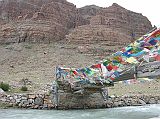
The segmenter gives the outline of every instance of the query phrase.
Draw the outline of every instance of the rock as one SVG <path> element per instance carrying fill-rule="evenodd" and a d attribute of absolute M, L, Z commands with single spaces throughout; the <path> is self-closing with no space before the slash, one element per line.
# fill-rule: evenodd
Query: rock
<path fill-rule="evenodd" d="M 19 97 L 16 95 L 14 95 L 13 98 L 16 99 Z"/>
<path fill-rule="evenodd" d="M 142 100 L 147 104 L 148 104 L 150 98 L 149 97 L 149 96 L 144 95 L 139 98 Z"/>
<path fill-rule="evenodd" d="M 6 98 L 0 98 L 0 101 L 5 102 L 7 101 Z"/>
<path fill-rule="evenodd" d="M 32 85 L 32 80 L 31 82 L 28 78 L 24 78 L 19 81 L 20 84 L 25 86 L 26 85 Z"/>
<path fill-rule="evenodd" d="M 9 66 L 12 68 L 14 68 L 14 66 L 12 65 Z"/>
<path fill-rule="evenodd" d="M 37 97 L 43 98 L 46 96 L 43 94 L 39 94 L 39 96 Z"/>
<path fill-rule="evenodd" d="M 146 102 L 140 99 L 138 100 L 141 105 L 146 105 Z"/>
<path fill-rule="evenodd" d="M 39 107 L 39 105 L 35 105 L 34 107 L 33 105 L 33 109 L 38 109 Z"/>
<path fill-rule="evenodd" d="M 11 100 L 15 99 L 11 96 L 11 97 L 8 98 Z"/>
<path fill-rule="evenodd" d="M 43 99 L 39 97 L 38 96 L 35 100 L 34 104 L 37 105 L 43 105 Z"/>
<path fill-rule="evenodd" d="M 21 103 L 25 105 L 29 104 L 30 103 L 26 100 L 21 100 Z"/>
<path fill-rule="evenodd" d="M 47 104 L 43 104 L 42 110 L 43 109 L 48 109 L 48 105 Z"/>
<path fill-rule="evenodd" d="M 113 107 L 121 107 L 125 105 L 123 101 L 117 101 L 113 103 Z"/>
<path fill-rule="evenodd" d="M 17 97 L 20 98 L 22 97 L 22 94 L 18 94 Z"/>
<path fill-rule="evenodd" d="M 0 94 L 5 94 L 5 93 L 0 87 Z"/>
<path fill-rule="evenodd" d="M 156 104 L 156 102 L 155 98 L 150 98 L 149 103 L 150 104 Z"/>
<path fill-rule="evenodd" d="M 23 108 L 27 108 L 27 103 L 24 104 L 23 103 L 21 107 Z"/>
<path fill-rule="evenodd" d="M 48 104 L 48 109 L 50 109 L 54 108 L 54 105 L 52 104 Z"/>
<path fill-rule="evenodd" d="M 23 100 L 27 100 L 27 97 L 26 96 L 22 96 L 21 100 L 22 99 Z"/>
<path fill-rule="evenodd" d="M 21 99 L 16 99 L 16 103 L 20 103 L 21 101 Z"/>
<path fill-rule="evenodd" d="M 28 99 L 29 104 L 35 103 L 34 102 L 34 100 L 32 99 Z"/>
<path fill-rule="evenodd" d="M 28 94 L 28 98 L 31 99 L 35 99 L 36 95 L 35 97 L 35 94 Z"/>
<path fill-rule="evenodd" d="M 157 104 L 160 104 L 160 100 L 159 101 L 158 99 Z"/>
<path fill-rule="evenodd" d="M 78 15 L 77 16 L 78 18 L 76 22 L 76 26 L 78 26 L 90 24 L 90 20 L 92 17 L 97 15 L 97 14 L 102 8 L 95 5 L 90 5 L 80 8 L 78 8 Z"/>

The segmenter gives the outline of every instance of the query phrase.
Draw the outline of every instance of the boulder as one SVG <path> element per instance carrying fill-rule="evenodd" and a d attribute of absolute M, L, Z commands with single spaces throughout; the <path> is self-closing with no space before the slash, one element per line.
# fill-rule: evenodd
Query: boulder
<path fill-rule="evenodd" d="M 143 100 L 139 99 L 139 103 L 142 105 L 146 105 L 146 102 Z"/>
<path fill-rule="evenodd" d="M 155 99 L 156 98 L 150 98 L 149 102 L 147 103 L 152 104 L 156 104 L 157 103 Z"/>
<path fill-rule="evenodd" d="M 43 105 L 43 98 L 37 97 L 34 102 L 35 105 Z"/>
<path fill-rule="evenodd" d="M 4 94 L 5 93 L 0 87 L 0 94 Z"/>
<path fill-rule="evenodd" d="M 31 99 L 35 99 L 36 95 L 35 97 L 35 94 L 28 94 L 28 98 Z"/>

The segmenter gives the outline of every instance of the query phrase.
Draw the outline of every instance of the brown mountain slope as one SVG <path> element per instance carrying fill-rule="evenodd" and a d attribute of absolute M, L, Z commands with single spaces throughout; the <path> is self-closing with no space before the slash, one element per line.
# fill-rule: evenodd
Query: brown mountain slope
<path fill-rule="evenodd" d="M 69 28 L 73 28 L 75 24 L 76 8 L 73 4 L 69 3 L 64 0 L 6 0 L 2 1 L 0 1 L 0 10 L 1 8 L 0 15 L 1 20 L 0 39 L 0 43 L 5 43 L 26 42 L 47 42 L 56 41 L 64 39 L 65 34 L 67 34 Z"/>
<path fill-rule="evenodd" d="M 150 21 L 145 17 L 141 14 L 130 11 L 122 7 L 115 3 L 111 6 L 106 8 L 102 8 L 97 6 L 92 5 L 77 9 L 75 5 L 64 0 L 2 0 L 0 3 L 0 44 L 6 43 L 25 42 L 43 42 L 47 43 L 61 40 L 65 38 L 65 35 L 70 35 L 70 41 L 75 42 L 80 38 L 73 38 L 75 41 L 72 40 L 72 33 L 68 32 L 71 30 L 75 33 L 78 26 L 84 27 L 84 30 L 89 28 L 94 29 L 89 26 L 85 25 L 90 25 L 95 28 L 100 32 L 106 31 L 106 27 L 109 31 L 118 32 L 121 34 L 127 35 L 127 37 L 131 37 L 128 39 L 130 40 L 134 39 L 140 36 L 149 31 L 152 27 Z M 110 40 L 112 40 L 112 33 L 109 39 L 102 36 L 100 43 Z M 96 38 L 103 33 L 92 34 L 88 33 L 91 37 L 92 36 Z M 122 37 L 117 34 L 117 38 L 122 42 Z M 84 37 L 84 42 L 86 42 L 85 39 Z M 89 40 L 92 41 L 92 39 Z M 95 39 L 97 41 L 99 40 Z"/>
<path fill-rule="evenodd" d="M 143 35 L 147 32 L 152 29 L 151 23 L 150 22 L 146 17 L 142 16 L 143 15 L 139 13 L 135 13 L 124 8 L 115 3 L 113 5 L 107 8 L 99 8 L 95 6 L 93 7 L 92 5 L 91 7 L 87 6 L 79 9 L 80 13 L 88 20 L 89 20 L 89 24 L 84 26 L 80 26 L 72 31 L 71 32 L 67 38 L 70 42 L 86 43 L 91 44 L 89 43 L 94 43 L 107 44 L 108 41 L 115 45 L 118 43 L 119 44 L 127 43 L 130 42 Z"/>

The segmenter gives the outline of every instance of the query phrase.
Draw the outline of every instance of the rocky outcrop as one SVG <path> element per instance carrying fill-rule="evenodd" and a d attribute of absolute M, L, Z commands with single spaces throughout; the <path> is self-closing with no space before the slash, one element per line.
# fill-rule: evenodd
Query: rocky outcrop
<path fill-rule="evenodd" d="M 139 13 L 137 13 L 127 10 L 124 8 L 115 3 L 111 6 L 106 8 L 102 8 L 92 7 L 94 6 L 82 8 L 79 10 L 82 16 L 88 20 L 89 20 L 89 24 L 84 26 L 80 26 L 72 31 L 67 37 L 67 38 L 69 42 L 85 44 L 85 43 L 89 43 L 112 44 L 114 45 L 127 43 L 133 41 L 137 38 L 143 35 L 147 32 L 152 29 L 151 23 L 150 22 L 146 17 Z"/>
<path fill-rule="evenodd" d="M 26 1 L 18 0 L 3 0 L 5 1 L 0 1 L 0 6 L 1 11 L 0 12 L 0 16 L 2 20 L 5 24 L 1 22 L 0 37 L 0 43 L 7 43 L 22 42 L 26 41 L 27 42 L 49 42 L 56 41 L 64 39 L 65 35 L 71 27 L 72 28 L 75 26 L 76 8 L 73 4 L 69 3 L 65 0 L 24 0 Z"/>
<path fill-rule="evenodd" d="M 36 21 L 38 22 L 32 21 L 24 21 L 23 23 L 21 22 L 13 24 L 6 24 L 2 26 L 2 29 L 0 29 L 0 34 L 1 40 L 0 38 L 0 43 L 12 43 L 29 42 L 40 42 L 49 43 L 55 41 L 57 41 L 63 39 L 67 31 L 66 30 L 62 25 L 54 23 L 41 21 Z M 53 25 L 50 25 L 51 24 Z"/>
<path fill-rule="evenodd" d="M 85 18 L 89 18 L 90 17 L 98 15 L 97 14 L 102 8 L 98 6 L 94 5 L 88 5 L 90 6 L 81 7 L 83 8 L 78 8 L 79 13 Z"/>
<path fill-rule="evenodd" d="M 84 26 L 80 26 L 74 30 L 68 35 L 67 34 L 66 39 L 69 41 L 67 42 L 78 44 L 102 44 L 108 46 L 123 45 L 129 41 L 131 41 L 132 38 L 126 34 L 125 33 L 114 30 L 113 30 L 109 28 L 104 25 L 82 25 Z"/>
<path fill-rule="evenodd" d="M 83 25 L 85 25 L 90 24 L 90 20 L 92 17 L 97 15 L 97 14 L 102 8 L 95 5 L 89 5 L 91 6 L 87 6 L 80 8 L 77 9 L 77 13 L 76 17 L 77 15 L 76 23 L 76 27 Z"/>

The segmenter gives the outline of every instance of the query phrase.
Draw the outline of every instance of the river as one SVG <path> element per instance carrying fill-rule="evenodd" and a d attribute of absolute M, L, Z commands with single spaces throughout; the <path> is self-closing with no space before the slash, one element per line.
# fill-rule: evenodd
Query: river
<path fill-rule="evenodd" d="M 0 119 L 160 119 L 160 105 L 146 105 L 148 106 L 126 107 L 116 108 L 104 109 L 78 110 L 34 110 L 16 109 L 0 109 Z"/>

